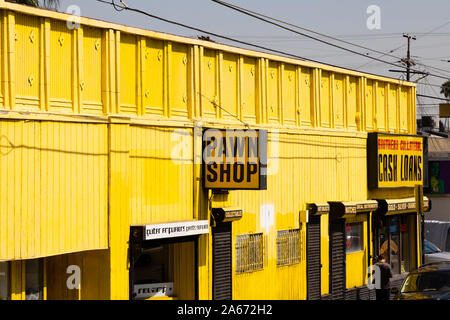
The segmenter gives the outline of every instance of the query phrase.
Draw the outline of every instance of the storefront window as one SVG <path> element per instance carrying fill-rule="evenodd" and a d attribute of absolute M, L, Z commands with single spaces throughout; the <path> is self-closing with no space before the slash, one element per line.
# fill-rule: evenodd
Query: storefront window
<path fill-rule="evenodd" d="M 9 263 L 7 262 L 0 262 L 0 300 L 7 300 L 10 298 L 9 295 L 9 280 L 10 282 L 9 275 Z"/>
<path fill-rule="evenodd" d="M 39 259 L 26 260 L 25 273 L 25 300 L 39 300 L 43 299 L 43 278 L 42 261 Z"/>
<path fill-rule="evenodd" d="M 382 222 L 378 229 L 379 245 L 379 254 L 385 256 L 388 263 L 390 263 L 393 273 L 398 274 L 406 272 L 409 272 L 414 264 L 415 246 L 414 238 L 415 234 L 413 221 L 414 215 L 406 214 L 402 215 L 397 215 L 386 217 Z"/>
<path fill-rule="evenodd" d="M 348 223 L 346 226 L 346 253 L 350 253 L 359 251 L 363 250 L 363 223 L 361 222 L 359 223 Z"/>

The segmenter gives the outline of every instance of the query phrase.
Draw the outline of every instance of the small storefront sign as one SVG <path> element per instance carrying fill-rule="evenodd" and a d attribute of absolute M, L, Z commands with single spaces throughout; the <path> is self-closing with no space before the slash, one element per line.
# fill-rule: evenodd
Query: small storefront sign
<path fill-rule="evenodd" d="M 241 219 L 243 214 L 243 210 L 242 209 L 232 208 L 212 208 L 212 214 L 216 222 L 226 222 L 235 221 Z"/>
<path fill-rule="evenodd" d="M 232 130 L 206 129 L 203 134 L 203 185 L 205 189 L 238 190 L 267 190 L 267 130 Z"/>
<path fill-rule="evenodd" d="M 411 187 L 418 185 L 423 185 L 426 166 L 426 162 L 424 149 L 426 149 L 424 137 L 418 136 L 377 133 L 369 133 L 368 140 L 368 179 L 370 188 L 388 188 Z"/>
<path fill-rule="evenodd" d="M 209 233 L 209 220 L 196 220 L 194 221 L 189 221 L 148 225 L 144 226 L 144 240 L 150 240 L 166 238 L 170 238 L 188 236 L 196 235 L 205 234 Z"/>
<path fill-rule="evenodd" d="M 134 284 L 134 289 L 135 299 L 143 299 L 155 297 L 169 297 L 173 296 L 173 292 L 174 282 L 166 282 L 164 283 L 139 284 Z"/>

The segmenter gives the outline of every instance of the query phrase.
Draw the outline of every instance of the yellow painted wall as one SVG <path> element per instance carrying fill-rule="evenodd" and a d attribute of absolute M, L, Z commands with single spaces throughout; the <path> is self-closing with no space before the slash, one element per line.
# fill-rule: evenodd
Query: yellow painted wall
<path fill-rule="evenodd" d="M 16 260 L 88 250 L 109 248 L 109 255 L 100 259 L 108 262 L 109 298 L 128 299 L 128 267 L 127 254 L 130 225 L 209 218 L 209 205 L 237 206 L 243 209 L 244 217 L 233 225 L 233 245 L 238 234 L 264 231 L 267 241 L 267 260 L 263 271 L 233 276 L 234 298 L 306 299 L 305 226 L 298 223 L 298 214 L 308 202 L 353 201 L 382 197 L 390 198 L 411 196 L 411 190 L 367 191 L 366 132 L 375 131 L 415 134 L 415 84 L 324 65 L 231 47 L 211 42 L 185 38 L 83 18 L 79 29 L 67 30 L 64 25 L 68 15 L 0 2 L 0 75 L 1 79 L 0 94 L 0 260 Z M 194 126 L 244 128 L 244 124 L 270 130 L 268 191 L 233 191 L 227 196 L 216 196 L 208 203 L 211 195 L 201 187 L 200 166 L 193 161 L 201 158 L 201 136 L 194 136 Z M 301 227 L 303 250 L 301 264 L 287 267 L 276 267 L 276 231 Z M 199 255 L 199 298 L 211 298 L 211 257 L 210 236 L 201 236 Z M 328 292 L 328 251 L 326 228 L 329 219 L 325 215 L 322 219 L 323 260 L 322 293 Z M 261 205 L 273 204 L 275 213 L 274 224 L 266 228 L 261 223 Z M 18 275 L 13 280 L 17 288 L 21 283 Z M 88 264 L 100 258 L 87 256 Z M 19 260 L 12 269 L 18 270 Z"/>
<path fill-rule="evenodd" d="M 241 234 L 263 232 L 267 242 L 267 261 L 263 270 L 245 274 L 233 274 L 233 299 L 264 297 L 270 299 L 306 299 L 306 228 L 302 224 L 302 262 L 298 265 L 283 267 L 276 267 L 276 235 L 279 230 L 299 228 L 299 211 L 304 210 L 307 202 L 346 201 L 366 199 L 367 195 L 366 182 L 366 158 L 365 139 L 359 138 L 292 134 L 272 133 L 269 136 L 269 166 L 268 187 L 266 191 L 234 191 L 227 195 L 215 195 L 212 200 L 214 207 L 222 206 L 239 207 L 244 210 L 243 219 L 233 223 L 233 248 L 235 247 L 236 236 Z M 323 243 L 322 256 L 322 293 L 328 293 L 328 215 L 321 217 L 322 226 L 321 239 Z M 273 205 L 275 215 L 272 223 L 265 224 L 261 212 L 261 205 Z M 285 282 L 281 280 L 293 273 L 300 274 Z M 235 250 L 233 249 L 233 266 L 235 266 Z M 340 181 L 334 184 L 326 181 Z"/>
<path fill-rule="evenodd" d="M 225 46 L 211 42 L 189 39 L 82 18 L 82 27 L 71 30 L 66 27 L 66 15 L 2 2 L 0 12 L 2 20 L 0 25 L 2 60 L 0 71 L 3 83 L 0 92 L 0 108 L 13 111 L 26 110 L 38 112 L 50 112 L 101 115 L 118 114 L 157 119 L 163 116 L 179 120 L 197 119 L 201 117 L 231 121 L 237 123 L 241 120 L 257 124 L 269 123 L 283 126 L 333 128 L 343 130 L 402 132 L 415 133 L 415 117 L 414 84 L 319 64 Z M 18 116 L 13 112 L 8 116 Z"/>

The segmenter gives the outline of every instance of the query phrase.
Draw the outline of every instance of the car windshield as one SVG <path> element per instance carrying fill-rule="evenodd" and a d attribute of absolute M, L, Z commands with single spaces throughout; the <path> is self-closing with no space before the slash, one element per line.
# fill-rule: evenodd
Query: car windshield
<path fill-rule="evenodd" d="M 434 271 L 430 272 L 426 272 L 409 274 L 404 283 L 401 290 L 402 293 L 421 292 L 429 292 L 433 291 L 444 292 L 450 292 L 450 271 Z"/>
<path fill-rule="evenodd" d="M 432 243 L 428 241 L 424 241 L 424 252 L 425 254 L 429 254 L 438 253 L 442 251 Z"/>

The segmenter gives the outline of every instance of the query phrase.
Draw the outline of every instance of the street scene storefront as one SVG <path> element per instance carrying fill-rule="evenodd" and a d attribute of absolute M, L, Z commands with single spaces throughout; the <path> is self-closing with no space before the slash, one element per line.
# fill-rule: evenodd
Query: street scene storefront
<path fill-rule="evenodd" d="M 316 63 L 89 19 L 81 18 L 80 29 L 66 29 L 67 15 L 0 1 L 0 50 L 5 58 L 0 71 L 3 85 L 0 89 L 0 299 L 36 299 L 213 300 L 226 299 L 372 299 L 373 295 L 367 287 L 368 271 L 376 255 L 384 254 L 399 278 L 421 264 L 421 219 L 432 203 L 416 191 L 426 180 L 426 141 L 416 135 L 416 84 Z"/>

